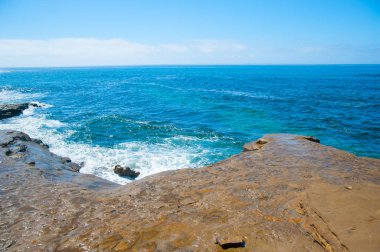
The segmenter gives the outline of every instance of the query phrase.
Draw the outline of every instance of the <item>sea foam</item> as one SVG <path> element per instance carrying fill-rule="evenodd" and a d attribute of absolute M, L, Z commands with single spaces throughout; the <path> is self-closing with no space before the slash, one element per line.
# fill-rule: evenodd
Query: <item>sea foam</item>
<path fill-rule="evenodd" d="M 194 138 L 190 138 L 186 136 L 177 136 L 165 139 L 162 143 L 156 143 L 152 144 L 145 142 L 134 141 L 121 143 L 110 148 L 75 142 L 69 140 L 70 136 L 76 132 L 61 121 L 48 118 L 44 111 L 53 106 L 48 104 L 33 101 L 40 107 L 29 106 L 20 116 L 4 120 L 0 123 L 0 129 L 10 129 L 22 131 L 30 135 L 31 137 L 40 139 L 50 146 L 50 151 L 58 155 L 70 157 L 75 163 L 83 163 L 81 173 L 93 174 L 116 183 L 125 184 L 131 181 L 131 180 L 119 176 L 113 173 L 113 167 L 118 164 L 124 166 L 126 165 L 140 172 L 139 179 L 162 171 L 184 168 L 197 167 L 207 164 L 207 160 L 198 157 L 208 151 L 195 143 L 191 145 L 180 145 L 173 143 L 178 139 L 186 141 L 192 140 L 196 142 Z M 8 101 L 12 98 L 8 96 L 16 96 L 20 101 L 24 101 L 28 99 L 38 97 L 40 94 L 24 94 L 14 91 L 4 91 L 0 94 Z"/>
<path fill-rule="evenodd" d="M 29 93 L 16 90 L 9 89 L 7 88 L 2 88 L 4 89 L 0 89 L 0 104 L 15 103 L 20 102 L 24 102 L 29 101 L 33 99 L 40 98 L 46 95 L 39 93 Z"/>

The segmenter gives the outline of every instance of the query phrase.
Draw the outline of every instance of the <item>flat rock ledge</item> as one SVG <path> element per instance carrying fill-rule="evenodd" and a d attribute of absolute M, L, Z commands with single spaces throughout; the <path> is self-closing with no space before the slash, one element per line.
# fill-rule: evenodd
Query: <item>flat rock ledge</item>
<path fill-rule="evenodd" d="M 207 167 L 163 172 L 122 186 L 116 185 L 94 176 L 78 173 L 70 166 L 71 160 L 57 156 L 25 134 L 14 131 L 0 131 L 0 250 L 12 251 L 237 251 L 380 251 L 380 160 L 358 157 L 350 153 L 320 144 L 315 138 L 283 134 L 267 135 L 240 154 Z"/>

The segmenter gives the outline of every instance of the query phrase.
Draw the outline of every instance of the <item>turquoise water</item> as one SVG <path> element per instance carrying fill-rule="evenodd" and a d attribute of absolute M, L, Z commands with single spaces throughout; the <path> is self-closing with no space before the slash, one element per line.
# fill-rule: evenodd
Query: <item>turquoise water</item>
<path fill-rule="evenodd" d="M 41 139 L 50 145 L 53 152 L 69 157 L 78 162 L 86 162 L 82 172 L 95 174 L 119 183 L 125 183 L 129 181 L 112 174 L 112 167 L 117 164 L 128 165 L 142 173 L 142 177 L 165 170 L 187 167 L 200 167 L 226 158 L 241 151 L 243 144 L 269 133 L 292 133 L 317 136 L 325 144 L 340 148 L 359 155 L 380 158 L 380 65 L 347 65 L 343 66 L 217 66 L 73 68 L 9 69 L 0 70 L 0 103 L 39 101 L 45 107 L 37 109 L 30 108 L 21 116 L 0 122 L 0 128 L 19 129 Z"/>

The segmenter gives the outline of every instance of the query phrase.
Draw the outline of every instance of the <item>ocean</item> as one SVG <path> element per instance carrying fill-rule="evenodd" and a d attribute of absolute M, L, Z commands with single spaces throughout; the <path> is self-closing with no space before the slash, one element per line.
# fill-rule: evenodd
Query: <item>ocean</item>
<path fill-rule="evenodd" d="M 81 172 L 96 175 L 123 185 L 131 180 L 112 173 L 115 164 L 126 165 L 141 172 L 140 178 L 163 171 L 182 168 L 206 166 L 241 152 L 243 144 L 270 133 L 290 133 L 314 136 L 321 139 L 321 143 L 339 148 L 361 156 L 380 158 L 380 65 L 305 65 L 301 66 L 164 66 L 116 67 L 0 69 L 0 104 L 38 101 L 43 107 L 27 109 L 21 116 L 0 121 L 0 129 L 13 129 L 22 131 L 49 144 L 51 151 L 62 156 L 67 156 L 77 163 L 85 162 Z"/>

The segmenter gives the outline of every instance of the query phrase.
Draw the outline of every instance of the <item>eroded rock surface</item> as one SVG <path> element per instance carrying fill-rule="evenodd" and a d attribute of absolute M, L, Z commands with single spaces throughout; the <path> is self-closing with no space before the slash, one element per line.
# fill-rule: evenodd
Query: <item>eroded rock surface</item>
<path fill-rule="evenodd" d="M 24 144 L 28 149 L 20 155 L 4 155 L 8 145 L 2 147 L 0 153 L 0 235 L 1 245 L 10 251 L 225 251 L 220 244 L 237 244 L 242 246 L 231 247 L 227 251 L 380 251 L 380 159 L 360 158 L 352 154 L 308 140 L 299 135 L 264 135 L 265 143 L 257 150 L 243 152 L 219 163 L 204 168 L 169 171 L 147 177 L 124 186 L 118 186 L 93 176 L 73 172 L 66 168 L 61 159 L 36 143 L 17 140 L 11 145 Z M 0 139 L 9 139 L 7 133 L 3 131 Z M 44 153 L 39 156 L 33 155 L 40 151 Z M 33 167 L 26 162 L 35 161 Z"/>

